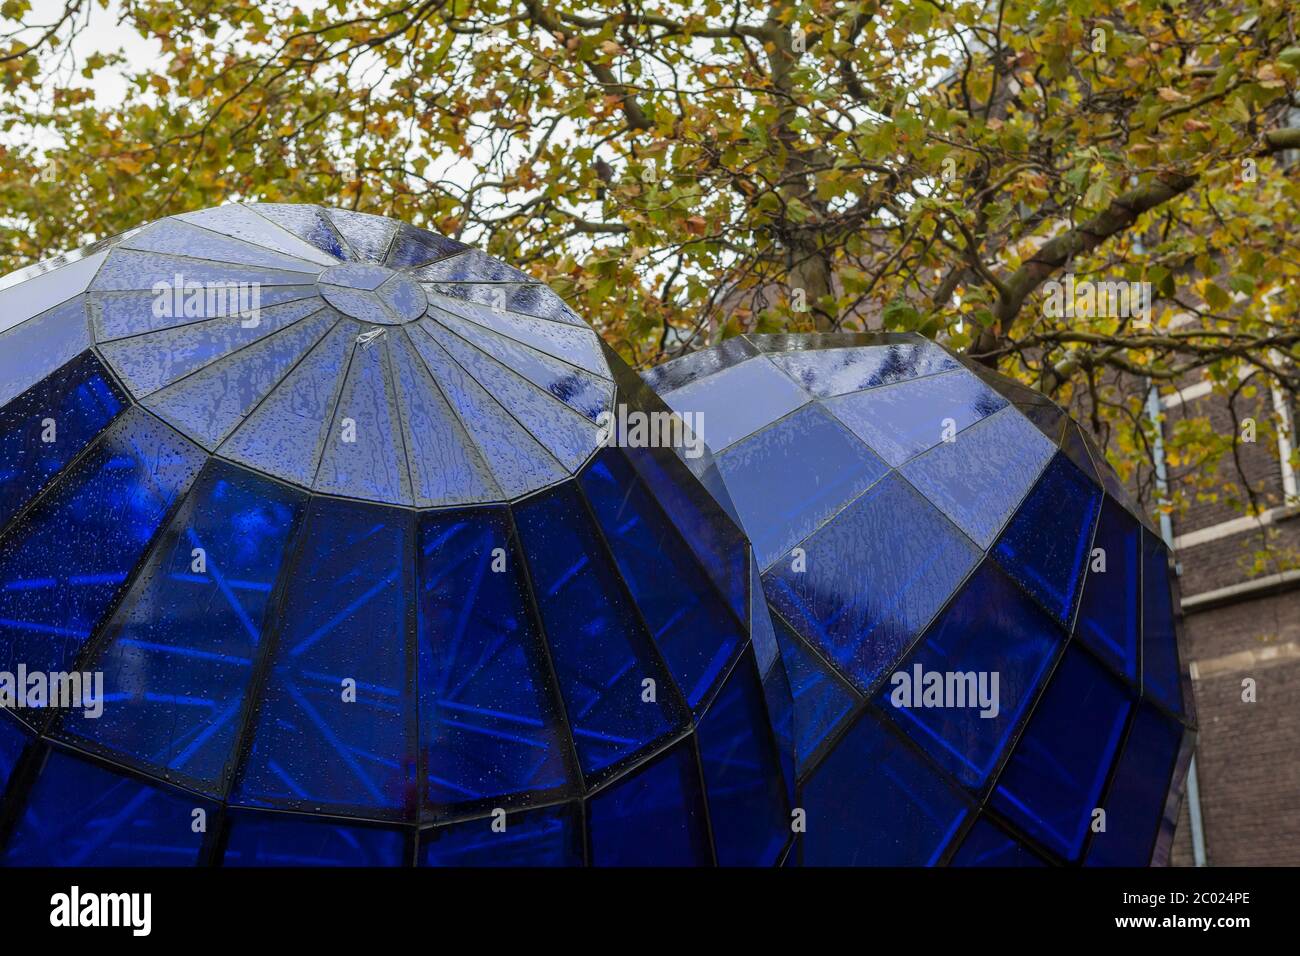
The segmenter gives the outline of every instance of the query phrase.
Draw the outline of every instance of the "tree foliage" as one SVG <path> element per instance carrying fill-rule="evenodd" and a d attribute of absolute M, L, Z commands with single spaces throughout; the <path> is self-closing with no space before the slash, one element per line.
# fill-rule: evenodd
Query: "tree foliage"
<path fill-rule="evenodd" d="M 1289 150 L 1300 149 L 1298 12 L 1289 0 L 863 0 L 503 2 L 499 0 L 335 0 L 315 5 L 274 0 L 114 0 L 110 3 L 5 0 L 0 6 L 0 75 L 5 103 L 0 188 L 6 210 L 0 253 L 10 266 L 171 213 L 236 199 L 325 202 L 390 215 L 478 242 L 548 281 L 633 361 L 646 364 L 744 330 L 907 328 L 941 339 L 1078 407 L 1126 472 L 1148 457 L 1151 432 L 1143 413 L 1148 382 L 1165 389 L 1208 375 L 1219 390 L 1297 390 L 1300 352 L 1300 174 Z M 1132 315 L 1053 314 L 1046 285 L 1068 273 L 1080 279 L 1149 282 L 1150 324 Z M 1193 474 L 1234 453 L 1238 436 L 1190 419 L 1174 430 L 1173 465 Z M 146 63 L 90 39 L 115 24 L 155 43 L 159 56 Z M 127 77 L 124 102 L 99 102 L 91 88 L 106 72 Z"/>

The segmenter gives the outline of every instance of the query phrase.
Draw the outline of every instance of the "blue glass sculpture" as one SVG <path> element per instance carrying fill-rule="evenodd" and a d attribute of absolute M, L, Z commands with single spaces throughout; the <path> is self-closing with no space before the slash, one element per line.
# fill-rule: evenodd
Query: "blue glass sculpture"
<path fill-rule="evenodd" d="M 1193 739 L 1194 720 L 1178 657 L 1176 605 L 1168 551 L 1085 433 L 1048 399 L 916 335 L 744 335 L 653 369 L 644 377 L 674 409 L 693 422 L 713 453 L 714 491 L 753 543 L 772 627 L 754 611 L 754 639 L 782 749 L 797 771 L 796 806 L 806 817 L 791 864 L 1141 865 L 1166 863 Z"/>
<path fill-rule="evenodd" d="M 779 863 L 791 845 L 789 793 L 769 707 L 792 709 L 759 680 L 775 654 L 770 621 L 753 595 L 748 541 L 701 482 L 712 473 L 707 454 L 688 467 L 670 448 L 607 448 L 606 416 L 619 409 L 667 416 L 666 407 L 555 294 L 517 270 L 452 240 L 380 217 L 307 205 L 232 205 L 174 217 L 0 279 L 0 673 L 103 675 L 99 713 L 13 693 L 0 714 L 0 861 L 6 864 L 479 865 Z M 752 607 L 764 633 L 750 642 Z"/>

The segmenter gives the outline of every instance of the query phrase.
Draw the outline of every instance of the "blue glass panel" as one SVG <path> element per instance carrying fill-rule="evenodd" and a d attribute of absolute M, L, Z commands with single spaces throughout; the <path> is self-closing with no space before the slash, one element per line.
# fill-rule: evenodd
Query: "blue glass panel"
<path fill-rule="evenodd" d="M 375 827 L 347 826 L 330 821 L 315 821 L 276 814 L 235 812 L 232 818 L 222 863 L 226 867 L 268 866 L 274 867 L 369 866 L 400 866 L 406 863 L 406 834 L 401 831 Z"/>
<path fill-rule="evenodd" d="M 1004 407 L 1007 402 L 965 370 L 956 370 L 840 396 L 826 402 L 826 407 L 881 457 L 894 467 L 941 442 L 946 434 L 955 434 Z"/>
<path fill-rule="evenodd" d="M 793 733 L 798 772 L 802 774 L 817 748 L 854 706 L 855 699 L 850 689 L 809 651 L 780 618 L 772 618 L 793 702 Z"/>
<path fill-rule="evenodd" d="M 647 492 L 620 451 L 606 448 L 579 479 L 620 571 L 669 668 L 693 709 L 698 709 L 732 661 L 745 638 L 742 628 L 663 512 Z"/>
<path fill-rule="evenodd" d="M 979 551 L 941 514 L 894 472 L 875 485 L 803 543 L 806 555 L 800 571 L 788 559 L 777 563 L 763 577 L 769 601 L 802 637 L 836 662 L 864 694 L 892 666 L 979 560 Z"/>
<path fill-rule="evenodd" d="M 320 208 L 308 205 L 271 203 L 273 204 L 254 204 L 251 209 L 320 249 L 339 259 L 355 260 L 359 257 L 348 247 Z"/>
<path fill-rule="evenodd" d="M 568 476 L 558 462 L 469 375 L 421 328 L 412 327 L 403 330 L 450 405 L 481 450 L 497 484 L 510 497 L 517 497 Z"/>
<path fill-rule="evenodd" d="M 934 866 L 967 813 L 964 800 L 922 758 L 878 723 L 870 713 L 864 713 L 811 775 L 802 792 L 802 805 L 806 812 L 807 832 L 801 839 L 804 865 Z"/>
<path fill-rule="evenodd" d="M 1015 409 L 1008 406 L 959 433 L 954 442 L 942 443 L 902 466 L 903 474 L 982 548 L 987 549 L 1008 517 L 1021 501 L 1055 451 L 1055 447 Z"/>
<path fill-rule="evenodd" d="M 1183 713 L 1181 678 L 1171 590 L 1168 551 L 1154 535 L 1143 533 L 1143 643 L 1142 663 L 1144 696 L 1152 697 L 1176 713 Z"/>
<path fill-rule="evenodd" d="M 781 418 L 809 401 L 809 396 L 764 356 L 731 367 L 672 392 L 666 399 L 671 407 L 680 413 L 698 416 L 695 431 L 705 439 L 716 454 L 736 441 Z"/>
<path fill-rule="evenodd" d="M 874 700 L 943 767 L 972 789 L 983 785 L 1036 692 L 1048 666 L 1064 638 L 1058 627 L 991 562 L 985 561 L 916 648 L 879 690 Z"/>
<path fill-rule="evenodd" d="M 246 327 L 239 318 L 225 316 L 99 345 L 103 356 L 136 396 L 147 394 L 178 380 L 235 351 L 247 347 L 321 309 L 319 300 L 307 298 L 261 310 L 255 326 Z"/>
<path fill-rule="evenodd" d="M 784 662 L 778 659 L 763 680 L 763 692 L 768 712 L 768 717 L 776 744 L 788 804 L 793 805 L 797 772 L 794 733 L 794 720 L 795 710 L 792 691 Z"/>
<path fill-rule="evenodd" d="M 1098 807 L 1105 781 L 1118 748 L 1131 703 L 1120 685 L 1077 644 L 1066 652 L 1001 775 L 993 796 L 993 805 L 1021 829 L 1066 859 L 1075 859 L 1081 851 L 1093 810 Z"/>
<path fill-rule="evenodd" d="M 426 777 L 425 807 L 437 813 L 470 802 L 571 786 L 576 778 L 569 757 L 569 744 L 547 674 L 545 653 L 529 603 L 521 565 L 504 507 L 455 513 L 437 512 L 424 516 L 419 532 L 419 671 L 420 737 Z"/>
<path fill-rule="evenodd" d="M 308 286 L 314 284 L 319 267 L 312 266 L 310 272 L 274 270 L 249 266 L 243 266 L 119 248 L 106 258 L 90 287 L 91 292 L 154 290 L 156 286 L 182 291 L 193 284 L 206 290 L 210 283 L 213 287 L 236 283 L 251 287 L 295 285 Z"/>
<path fill-rule="evenodd" d="M 91 669 L 104 673 L 104 712 L 93 720 L 74 710 L 63 717 L 61 731 L 156 772 L 168 772 L 195 788 L 221 794 L 231 765 L 242 708 L 267 618 L 267 608 L 294 528 L 306 497 L 237 467 L 214 460 L 205 468 L 165 537 L 156 546 L 128 594 Z"/>
<path fill-rule="evenodd" d="M 11 670 L 20 662 L 30 670 L 69 671 L 80 649 L 117 598 L 176 498 L 185 490 L 203 462 L 201 452 L 145 412 L 129 408 L 32 510 L 6 532 L 0 547 L 0 664 Z"/>
<path fill-rule="evenodd" d="M 470 302 L 435 295 L 430 295 L 430 319 L 422 320 L 421 325 L 438 322 L 443 313 L 447 312 L 476 324 L 491 333 L 509 338 L 604 378 L 610 378 L 610 369 L 603 352 L 600 339 L 592 329 L 519 314 L 500 311 Z"/>
<path fill-rule="evenodd" d="M 535 283 L 483 283 L 434 283 L 424 286 L 428 290 L 444 296 L 487 305 L 496 309 L 530 315 L 572 325 L 584 327 L 588 324 L 580 317 L 555 293 L 543 285 Z"/>
<path fill-rule="evenodd" d="M 146 397 L 142 403 L 210 450 L 215 450 L 243 419 L 323 337 L 335 324 L 338 317 L 328 310 L 324 310 L 231 355 L 227 356 Z"/>
<path fill-rule="evenodd" d="M 773 627 L 767 605 L 763 583 L 756 562 L 751 560 L 750 597 L 750 631 L 760 675 L 765 677 L 778 658 L 779 652 Z"/>
<path fill-rule="evenodd" d="M 0 410 L 0 528 L 53 477 L 121 412 L 126 401 L 93 354 L 85 353 L 36 384 Z"/>
<path fill-rule="evenodd" d="M 966 867 L 1044 867 L 1044 861 L 994 824 L 981 817 L 967 833 L 960 848 L 951 861 L 951 866 Z"/>
<path fill-rule="evenodd" d="M 650 448 L 625 448 L 624 454 L 654 498 L 660 505 L 738 617 L 743 619 L 747 605 L 750 549 L 747 540 L 735 521 L 721 507 L 718 500 L 671 450 Z M 620 392 L 620 399 L 626 401 L 628 397 Z"/>
<path fill-rule="evenodd" d="M 10 718 L 6 713 L 0 712 L 0 799 L 4 794 L 10 777 L 22 753 L 28 738 L 18 721 Z"/>
<path fill-rule="evenodd" d="M 1058 453 L 1047 466 L 1035 487 L 1008 524 L 993 551 L 1001 566 L 1063 624 L 1069 625 L 1080 580 L 1089 556 L 1093 525 L 1100 504 L 1101 492 L 1062 454 Z"/>
<path fill-rule="evenodd" d="M 273 249 L 295 258 L 304 259 L 312 263 L 329 266 L 337 264 L 337 260 L 273 223 L 249 206 L 237 203 L 229 203 L 222 206 L 204 209 L 178 215 L 178 219 L 199 225 L 219 234 L 240 239 L 257 246 Z"/>
<path fill-rule="evenodd" d="M 717 345 L 686 354 L 642 373 L 643 380 L 660 395 L 666 398 L 673 392 L 697 381 L 714 376 L 715 374 L 760 354 L 759 350 L 746 336 L 735 336 L 724 340 Z"/>
<path fill-rule="evenodd" d="M 460 421 L 451 410 L 408 339 L 402 336 L 385 336 L 396 387 L 415 503 L 421 507 L 441 505 L 476 503 L 504 499 L 481 455 Z"/>
<path fill-rule="evenodd" d="M 1170 776 L 1181 740 L 1181 728 L 1147 704 L 1138 706 L 1121 758 L 1104 804 L 1106 828 L 1104 832 L 1094 833 L 1088 850 L 1087 865 L 1116 866 L 1147 866 L 1150 860 L 1157 832 L 1161 824 Z"/>
<path fill-rule="evenodd" d="M 395 236 L 398 225 L 396 221 L 384 217 L 342 209 L 327 209 L 326 213 L 339 231 L 364 261 L 379 263 L 383 261 Z"/>
<path fill-rule="evenodd" d="M 421 268 L 414 274 L 425 282 L 534 282 L 528 275 L 476 249 L 471 250 Z"/>
<path fill-rule="evenodd" d="M 685 725 L 690 716 L 679 709 L 670 678 L 658 660 L 649 637 L 629 601 L 574 485 L 568 482 L 552 492 L 532 497 L 516 509 L 518 528 L 531 573 L 531 579 L 583 771 L 588 774 L 599 773 Z M 643 680 L 654 680 L 656 701 L 643 702 Z"/>
<path fill-rule="evenodd" d="M 767 568 L 886 472 L 888 467 L 820 406 L 809 405 L 772 426 L 749 437 L 718 457 L 718 466 L 759 559 L 760 567 Z"/>
<path fill-rule="evenodd" d="M 301 548 L 288 572 L 291 576 L 276 642 L 266 648 L 272 656 L 249 756 L 237 791 L 241 803 L 388 816 L 410 814 L 415 809 L 414 650 L 408 643 L 408 608 L 412 608 L 412 523 L 407 512 L 317 497 L 312 503 Z M 347 681 L 355 682 L 355 700 L 349 699 Z"/>
<path fill-rule="evenodd" d="M 171 314 L 155 315 L 156 292 L 148 291 L 99 293 L 90 295 L 86 303 L 97 341 L 102 343 L 144 333 L 172 329 L 222 317 L 228 313 L 228 300 L 222 304 L 215 300 L 210 315 L 206 298 L 201 302 L 191 300 L 189 309 L 167 308 L 160 311 Z M 309 300 L 319 305 L 314 286 L 290 285 L 286 286 L 267 286 L 259 288 L 259 304 L 262 311 L 289 302 Z"/>
<path fill-rule="evenodd" d="M 26 807 L 11 836 L 4 864 L 27 866 L 193 866 L 196 862 L 206 833 L 195 831 L 195 810 L 203 810 L 208 825 L 213 824 L 216 805 L 178 791 L 150 786 L 131 778 L 123 777 L 76 757 L 57 751 L 51 753 L 28 797 Z"/>
<path fill-rule="evenodd" d="M 1097 563 L 1101 556 L 1090 559 L 1076 622 L 1076 633 L 1086 644 L 1131 681 L 1136 683 L 1137 653 L 1140 616 L 1139 595 L 1140 570 L 1139 525 L 1117 502 L 1105 496 L 1092 548 L 1104 551 L 1104 569 Z"/>
<path fill-rule="evenodd" d="M 299 258 L 284 255 L 267 248 L 223 235 L 208 229 L 200 228 L 178 219 L 169 218 L 152 224 L 123 240 L 119 247 L 185 256 L 195 258 L 296 272 L 317 272 L 318 265 Z"/>
<path fill-rule="evenodd" d="M 53 373 L 87 349 L 90 344 L 90 335 L 86 320 L 85 297 L 79 296 L 73 300 L 0 332 L 0 405 L 6 404 L 15 397 Z M 0 330 L 6 323 L 0 320 Z"/>
<path fill-rule="evenodd" d="M 441 318 L 441 324 L 482 352 L 488 354 L 517 374 L 593 421 L 612 405 L 612 387 L 609 381 L 565 363 L 542 352 L 486 330 L 472 323 L 448 314 Z"/>
<path fill-rule="evenodd" d="M 494 830 L 492 817 L 439 827 L 421 834 L 420 861 L 421 866 L 479 867 L 561 867 L 582 865 L 584 856 L 579 804 L 566 805 L 506 814 L 504 831 Z"/>
<path fill-rule="evenodd" d="M 695 753 L 690 740 L 686 740 L 651 763 L 599 792 L 588 801 L 588 821 L 593 866 L 682 866 L 705 865 L 712 862 Z"/>
<path fill-rule="evenodd" d="M 347 377 L 336 408 L 333 426 L 327 434 L 321 461 L 313 488 L 317 491 L 390 503 L 412 503 L 406 453 L 386 362 L 386 349 L 372 342 L 354 347 Z"/>
<path fill-rule="evenodd" d="M 1067 423 L 1061 445 L 1062 450 L 1079 469 L 1095 484 L 1100 486 L 1102 481 L 1097 472 L 1097 466 L 1092 459 L 1080 426 L 1072 420 Z"/>
<path fill-rule="evenodd" d="M 766 865 L 775 863 L 791 832 L 778 750 L 769 729 L 768 714 L 752 653 L 741 657 L 727 682 L 700 722 L 697 733 L 711 823 L 719 865 Z"/>
<path fill-rule="evenodd" d="M 814 396 L 825 398 L 957 368 L 959 364 L 939 347 L 928 342 L 844 348 L 826 348 L 774 353 L 772 359 Z"/>
<path fill-rule="evenodd" d="M 577 470 L 590 455 L 597 443 L 599 430 L 595 423 L 506 367 L 489 354 L 479 350 L 435 323 L 429 322 L 422 326 L 458 364 L 469 375 L 547 451 L 571 472 Z"/>
<path fill-rule="evenodd" d="M 392 268 L 418 267 L 447 256 L 456 254 L 469 248 L 463 244 L 437 234 L 405 224 L 401 224 L 385 264 Z"/>
<path fill-rule="evenodd" d="M 339 322 L 222 444 L 220 451 L 224 456 L 270 472 L 305 486 L 310 486 L 315 476 L 325 435 L 332 426 L 334 408 L 360 326 L 348 319 Z"/>

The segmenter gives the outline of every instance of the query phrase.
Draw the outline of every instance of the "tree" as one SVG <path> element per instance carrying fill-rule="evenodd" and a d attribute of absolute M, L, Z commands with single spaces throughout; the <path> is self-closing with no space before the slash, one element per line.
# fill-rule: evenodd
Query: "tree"
<path fill-rule="evenodd" d="M 9 266 L 164 215 L 233 199 L 320 201 L 396 216 L 480 243 L 554 285 L 629 358 L 644 365 L 743 330 L 918 329 L 1077 407 L 1127 476 L 1149 455 L 1150 426 L 1142 411 L 1149 382 L 1166 389 L 1207 373 L 1221 390 L 1300 387 L 1300 255 L 1297 168 L 1300 55 L 1295 8 L 1286 0 L 979 0 L 746 2 L 337 0 L 308 11 L 287 2 L 120 0 L 104 9 L 76 0 L 52 14 L 5 0 L 7 48 L 0 56 L 7 103 L 0 186 L 8 212 L 1 249 Z M 1182 422 L 1170 448 L 1189 471 L 1235 453 L 1237 436 Z M 157 61 L 134 64 L 113 49 L 75 57 L 76 42 L 112 21 L 158 44 Z M 1145 283 L 1149 309 L 1118 299 L 1060 301 L 1069 276 L 1077 283 Z M 130 95 L 123 104 L 96 103 L 86 83 L 112 70 L 128 76 Z"/>

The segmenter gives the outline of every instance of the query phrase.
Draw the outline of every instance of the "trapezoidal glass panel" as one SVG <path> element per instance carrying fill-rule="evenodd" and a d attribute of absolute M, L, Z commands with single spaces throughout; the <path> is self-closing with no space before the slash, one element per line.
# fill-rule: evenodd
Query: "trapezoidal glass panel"
<path fill-rule="evenodd" d="M 222 862 L 224 867 L 322 867 L 333 866 L 366 867 L 406 865 L 407 832 L 401 830 L 342 824 L 332 820 L 314 820 L 274 813 L 232 811 Z"/>
<path fill-rule="evenodd" d="M 0 529 L 121 413 L 127 401 L 103 367 L 91 353 L 85 352 L 0 408 Z"/>
<path fill-rule="evenodd" d="M 1057 453 L 1047 466 L 1035 487 L 1011 519 L 994 549 L 995 556 L 1004 569 L 1067 628 L 1073 615 L 1074 602 L 1089 553 L 1093 527 L 1101 497 L 1100 489 L 1086 478 L 1063 454 Z"/>
<path fill-rule="evenodd" d="M 1123 687 L 1075 643 L 1071 645 L 1054 674 L 999 778 L 991 800 L 994 807 L 1019 828 L 1062 857 L 1072 860 L 1078 857 L 1121 740 L 1131 703 Z"/>
<path fill-rule="evenodd" d="M 317 497 L 311 503 L 298 553 L 286 570 L 289 583 L 274 640 L 265 642 L 263 653 L 270 655 L 245 765 L 235 792 L 235 803 L 388 818 L 413 816 L 416 804 L 416 778 L 413 556 L 413 519 L 408 511 Z"/>
<path fill-rule="evenodd" d="M 770 358 L 815 397 L 825 398 L 958 368 L 958 363 L 941 348 L 929 342 L 919 341 L 876 346 L 837 348 L 811 348 L 807 350 L 773 352 Z"/>
<path fill-rule="evenodd" d="M 51 752 L 26 800 L 25 808 L 11 835 L 3 863 L 8 865 L 89 867 L 194 866 L 199 860 L 207 829 L 214 825 L 217 805 L 179 790 L 146 784 L 138 779 L 119 775 L 86 760 L 57 750 Z"/>
<path fill-rule="evenodd" d="M 514 510 L 529 573 L 583 772 L 590 777 L 642 752 L 688 724 L 689 716 L 655 650 L 650 637 L 596 531 L 579 491 L 570 481 L 528 499 Z"/>
<path fill-rule="evenodd" d="M 106 639 L 87 668 L 102 673 L 107 706 L 94 718 L 73 710 L 62 717 L 58 732 L 105 754 L 218 796 L 225 792 L 255 662 L 269 619 L 270 605 L 291 537 L 305 507 L 306 495 L 214 458 L 208 463 L 164 536 L 158 541 L 106 633 Z"/>
<path fill-rule="evenodd" d="M 806 813 L 806 832 L 801 838 L 803 865 L 858 866 L 926 866 L 936 864 L 968 812 L 966 802 L 916 752 L 892 734 L 869 713 L 862 713 L 849 731 L 826 756 L 802 788 L 801 804 Z"/>
<path fill-rule="evenodd" d="M 543 643 L 528 594 L 525 573 L 505 507 L 428 513 L 419 525 L 419 669 L 420 743 L 423 766 L 425 811 L 437 815 L 490 800 L 492 806 L 506 806 L 532 795 L 569 791 L 579 786 Z"/>
<path fill-rule="evenodd" d="M 1090 866 L 1148 866 L 1161 822 L 1171 775 L 1182 737 L 1181 727 L 1144 702 L 1137 708 L 1124 749 L 1103 805 L 1105 811 L 1104 830 L 1093 833 L 1087 853 L 1086 864 Z"/>
<path fill-rule="evenodd" d="M 70 671 L 78 654 L 126 586 L 173 503 L 185 491 L 202 464 L 202 452 L 143 411 L 131 407 L 52 487 L 48 493 L 0 538 L 0 660 L 12 670 L 21 662 L 31 671 Z"/>
<path fill-rule="evenodd" d="M 1142 657 L 1143 695 L 1153 698 L 1175 713 L 1183 714 L 1182 679 L 1176 634 L 1168 551 L 1154 535 L 1143 533 L 1143 646 Z"/>
<path fill-rule="evenodd" d="M 901 470 L 904 476 L 981 547 L 987 549 L 1008 518 L 1019 505 L 1056 449 L 1016 408 L 1008 406 L 958 433 L 952 442 L 943 442 L 906 463 Z"/>
<path fill-rule="evenodd" d="M 805 647 L 784 621 L 774 616 L 773 622 L 793 702 L 793 732 L 794 750 L 798 773 L 802 775 L 815 751 L 855 706 L 856 698 L 846 683 L 810 650 Z"/>
<path fill-rule="evenodd" d="M 690 423 L 695 433 L 717 454 L 735 442 L 776 421 L 810 401 L 809 395 L 764 356 L 722 370 L 694 384 L 688 384 L 665 397 L 669 405 Z"/>
<path fill-rule="evenodd" d="M 706 865 L 712 862 L 697 763 L 692 742 L 688 739 L 634 772 L 615 781 L 586 801 L 592 865 L 600 866 L 691 866 Z"/>
<path fill-rule="evenodd" d="M 421 866 L 452 867 L 560 867 L 582 866 L 584 859 L 581 807 L 577 802 L 561 805 L 492 816 L 450 824 L 422 831 L 420 839 L 419 862 Z"/>
<path fill-rule="evenodd" d="M 965 370 L 955 369 L 948 372 L 851 393 L 827 400 L 826 407 L 887 463 L 895 467 L 1004 407 L 1006 401 Z"/>
<path fill-rule="evenodd" d="M 740 657 L 723 687 L 700 722 L 697 735 L 714 840 L 720 866 L 765 866 L 774 864 L 790 836 L 790 820 L 779 754 L 771 730 L 762 688 L 751 651 Z"/>
<path fill-rule="evenodd" d="M 745 639 L 742 627 L 659 505 L 648 493 L 619 449 L 604 449 L 578 479 L 623 577 L 663 657 L 691 707 L 697 711 L 735 658 Z"/>
<path fill-rule="evenodd" d="M 1140 621 L 1140 524 L 1107 494 L 1102 506 L 1075 625 L 1077 636 L 1090 648 L 1133 684 L 1137 684 L 1138 641 Z"/>

